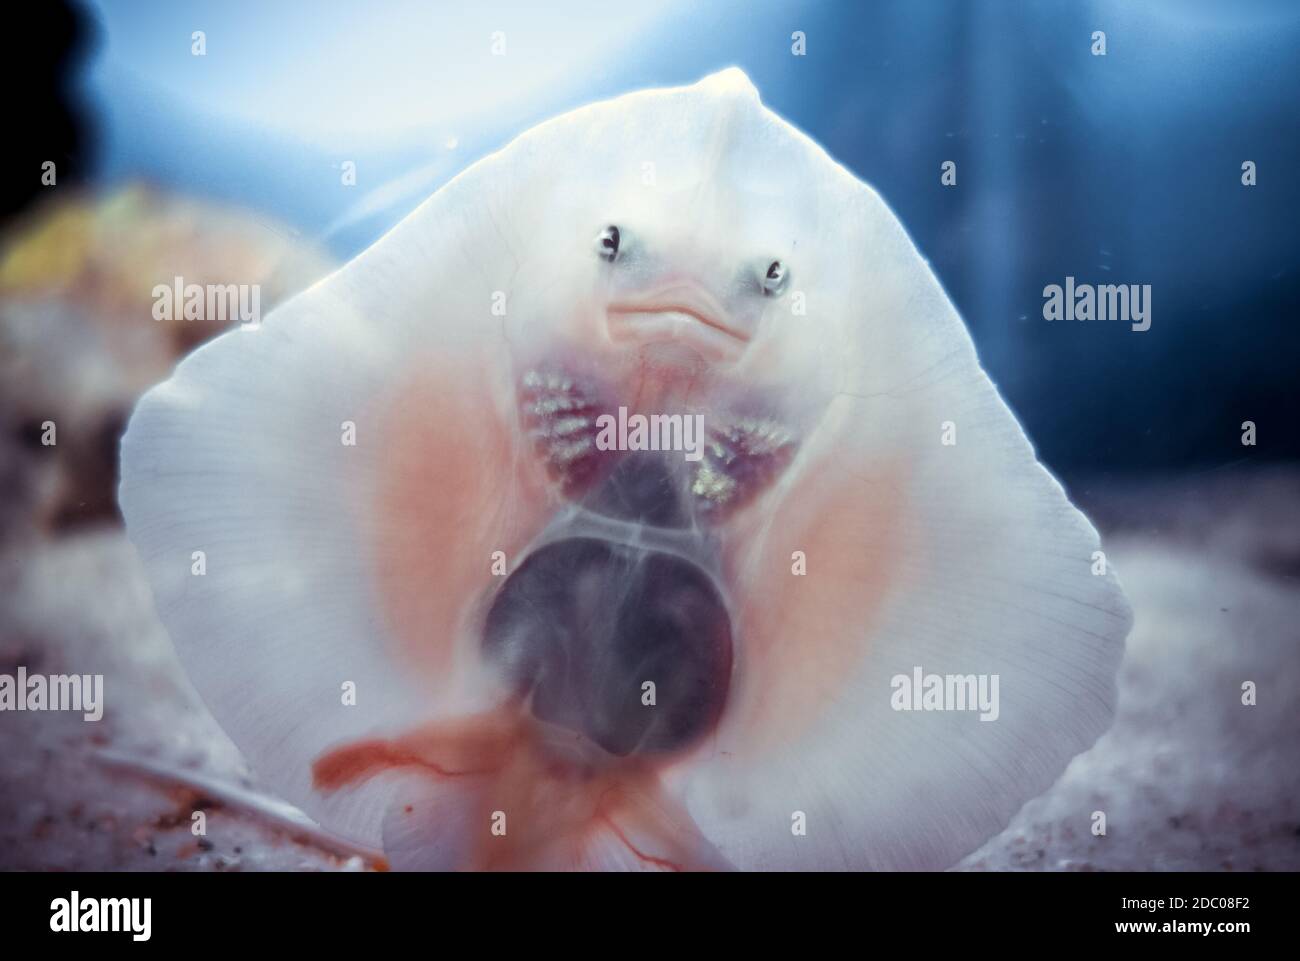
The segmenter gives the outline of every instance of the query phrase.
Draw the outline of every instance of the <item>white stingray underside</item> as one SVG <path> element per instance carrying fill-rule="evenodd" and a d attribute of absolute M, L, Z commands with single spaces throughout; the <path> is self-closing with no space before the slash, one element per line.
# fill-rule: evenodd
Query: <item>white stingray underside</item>
<path fill-rule="evenodd" d="M 998 830 L 1105 729 L 1113 712 L 1114 676 L 1131 616 L 1112 574 L 1092 575 L 1097 535 L 1044 468 L 981 368 L 963 324 L 902 227 L 878 196 L 760 104 L 750 82 L 734 69 L 686 88 L 638 93 L 571 113 L 534 129 L 445 186 L 370 250 L 248 331 L 234 331 L 201 348 L 140 402 L 123 442 L 121 506 L 152 582 L 158 609 L 198 690 L 264 781 L 335 831 L 376 844 L 402 777 L 380 778 L 328 796 L 312 790 L 311 762 L 329 747 L 370 735 L 390 735 L 488 703 L 492 690 L 474 659 L 472 637 L 429 638 L 450 652 L 428 662 L 409 657 L 411 623 L 398 625 L 376 574 L 404 524 L 421 525 L 419 505 L 404 520 L 382 510 L 393 472 L 435 504 L 456 490 L 480 508 L 474 518 L 438 516 L 421 536 L 439 571 L 481 570 L 487 588 L 490 545 L 525 538 L 541 508 L 506 469 L 529 458 L 524 438 L 483 437 L 484 454 L 440 462 L 438 438 L 477 418 L 508 431 L 517 359 L 565 336 L 562 319 L 591 289 L 590 225 L 621 217 L 672 227 L 674 215 L 698 217 L 679 245 L 707 270 L 724 249 L 786 245 L 808 311 L 767 315 L 754 342 L 753 381 L 785 389 L 792 419 L 809 424 L 798 457 L 774 489 L 736 523 L 729 560 L 737 646 L 731 697 L 718 732 L 667 776 L 670 788 L 718 851 L 739 868 L 944 868 Z M 1000 717 L 981 723 L 976 712 L 900 712 L 890 708 L 891 677 L 927 672 L 999 675 Z M 423 380 L 395 429 L 384 401 L 399 384 Z M 794 550 L 806 551 L 808 574 L 791 575 Z M 403 445 L 427 444 L 428 458 L 402 458 Z M 655 194 L 642 190 L 646 162 L 655 163 Z M 193 551 L 206 552 L 206 574 L 192 574 Z M 344 421 L 356 424 L 356 446 L 341 443 Z M 342 705 L 343 683 L 356 684 L 357 705 Z M 955 424 L 957 444 L 941 444 L 943 422 Z M 793 812 L 806 815 L 806 836 L 791 832 Z M 501 291 L 510 306 L 504 318 L 490 309 Z"/>

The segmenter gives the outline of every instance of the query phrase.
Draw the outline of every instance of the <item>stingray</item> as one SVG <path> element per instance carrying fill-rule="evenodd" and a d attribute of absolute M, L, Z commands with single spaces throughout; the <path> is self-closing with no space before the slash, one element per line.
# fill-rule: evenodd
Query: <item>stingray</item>
<path fill-rule="evenodd" d="M 365 252 L 249 329 L 233 330 L 196 350 L 139 402 L 122 443 L 121 505 L 164 623 L 195 686 L 262 782 L 338 835 L 383 848 L 393 867 L 431 869 L 935 869 L 949 866 L 1001 829 L 1109 725 L 1129 610 L 1093 528 L 1044 467 L 980 364 L 965 326 L 897 218 L 875 192 L 765 106 L 744 73 L 733 68 L 686 87 L 635 92 L 545 121 L 455 177 Z M 705 431 L 696 456 L 646 443 L 601 443 L 600 422 L 685 417 Z M 995 712 L 950 702 L 976 683 L 998 695 Z"/>

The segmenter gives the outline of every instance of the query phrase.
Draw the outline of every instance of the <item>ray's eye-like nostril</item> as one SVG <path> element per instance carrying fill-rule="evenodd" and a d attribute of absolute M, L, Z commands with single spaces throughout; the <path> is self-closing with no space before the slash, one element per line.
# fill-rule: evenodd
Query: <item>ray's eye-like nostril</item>
<path fill-rule="evenodd" d="M 613 263 L 619 254 L 621 236 L 620 229 L 614 225 L 609 225 L 602 230 L 596 239 L 597 252 L 605 261 Z"/>
<path fill-rule="evenodd" d="M 787 287 L 789 276 L 789 271 L 783 262 L 778 260 L 772 262 L 768 267 L 762 282 L 762 289 L 765 296 L 773 297 L 780 296 Z"/>

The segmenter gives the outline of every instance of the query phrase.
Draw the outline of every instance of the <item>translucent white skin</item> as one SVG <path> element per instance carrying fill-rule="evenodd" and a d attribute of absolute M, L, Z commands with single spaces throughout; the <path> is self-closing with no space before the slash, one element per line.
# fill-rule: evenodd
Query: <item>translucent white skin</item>
<path fill-rule="evenodd" d="M 498 710 L 503 684 L 478 653 L 478 617 L 495 588 L 490 555 L 500 549 L 514 564 L 565 502 L 520 429 L 516 390 L 521 372 L 541 364 L 614 385 L 608 401 L 718 413 L 756 396 L 800 437 L 796 458 L 755 500 L 711 532 L 720 550 L 716 572 L 732 607 L 735 651 L 728 701 L 716 731 L 692 751 L 655 765 L 658 813 L 610 829 L 557 813 L 544 843 L 510 867 L 735 867 L 743 869 L 935 869 L 949 866 L 997 831 L 1109 725 L 1115 677 L 1131 615 L 1113 574 L 1093 575 L 1098 535 L 1046 470 L 979 364 L 965 327 L 898 220 L 876 194 L 762 104 L 748 78 L 733 68 L 688 87 L 634 93 L 544 122 L 459 175 L 361 256 L 269 316 L 258 330 L 230 332 L 196 351 L 139 403 L 123 442 L 121 506 L 152 583 L 159 611 L 198 690 L 265 783 L 340 835 L 387 847 L 396 867 L 483 867 L 466 838 L 489 831 L 487 810 L 537 820 L 565 804 L 565 782 L 530 794 L 402 767 L 322 790 L 311 769 L 332 748 Z M 999 719 L 982 723 L 975 712 L 904 712 L 891 708 L 891 677 L 925 672 L 1000 675 Z M 740 336 L 730 338 L 673 313 L 625 315 L 622 309 L 680 306 L 683 299 Z M 764 298 L 755 281 L 774 259 L 789 266 L 789 290 Z M 596 256 L 594 239 L 607 224 L 619 224 L 624 244 L 613 265 Z M 647 365 L 646 339 L 682 350 Z M 192 551 L 206 552 L 206 575 L 192 575 Z M 343 422 L 356 424 L 356 446 L 340 443 Z M 356 684 L 356 706 L 342 705 L 343 683 Z M 806 556 L 807 575 L 792 574 L 793 552 Z M 941 444 L 944 422 L 955 425 L 956 445 Z"/>

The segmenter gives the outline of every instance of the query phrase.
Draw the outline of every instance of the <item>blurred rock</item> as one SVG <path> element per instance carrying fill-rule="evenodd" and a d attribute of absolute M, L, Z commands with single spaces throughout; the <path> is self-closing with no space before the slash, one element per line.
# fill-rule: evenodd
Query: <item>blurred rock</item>
<path fill-rule="evenodd" d="M 328 273 L 334 265 L 317 247 L 303 243 L 287 229 L 250 214 L 133 185 L 102 196 L 78 193 L 42 208 L 0 244 L 0 516 L 0 539 L 46 533 L 88 522 L 116 519 L 116 444 L 134 402 L 144 390 L 167 377 L 178 358 L 230 325 L 222 320 L 155 320 L 153 288 L 182 276 L 184 283 L 260 285 L 262 312 Z M 41 443 L 52 423 L 56 444 Z"/>

